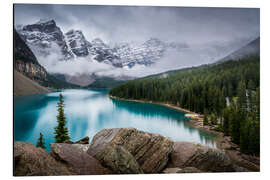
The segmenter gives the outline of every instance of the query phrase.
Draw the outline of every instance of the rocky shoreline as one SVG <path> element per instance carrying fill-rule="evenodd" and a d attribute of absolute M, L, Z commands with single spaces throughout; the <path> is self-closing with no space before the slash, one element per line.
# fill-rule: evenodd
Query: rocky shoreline
<path fill-rule="evenodd" d="M 27 142 L 14 142 L 14 176 L 72 175 L 93 175 L 116 174 L 145 174 L 168 173 L 187 173 L 210 172 L 243 172 L 254 171 L 235 163 L 224 151 L 206 146 L 188 142 L 174 142 L 169 138 L 164 137 L 158 134 L 149 133 L 132 128 L 115 128 L 111 129 L 104 129 L 97 133 L 89 145 L 89 138 L 87 137 L 74 143 L 69 141 L 64 143 L 50 143 L 51 151 L 50 153 Z"/>
<path fill-rule="evenodd" d="M 224 135 L 224 133 L 216 131 L 213 126 L 204 126 L 203 123 L 203 118 L 199 117 L 197 118 L 191 119 L 189 120 L 190 124 L 193 128 L 199 129 L 206 132 L 214 134 L 218 136 L 217 140 L 216 138 L 217 148 L 218 148 L 223 151 L 230 156 L 233 161 L 238 164 L 252 170 L 253 171 L 260 171 L 260 158 L 255 156 L 247 155 L 240 152 L 240 150 L 239 146 L 235 144 L 231 141 L 230 137 Z M 114 96 L 108 95 L 110 98 L 115 99 L 121 100 L 128 101 L 143 103 L 155 104 L 160 105 L 173 109 L 186 113 L 187 113 L 195 114 L 195 112 L 189 111 L 189 110 L 178 107 L 171 104 L 165 104 L 160 102 L 156 102 L 139 100 L 128 99 L 120 98 Z"/>

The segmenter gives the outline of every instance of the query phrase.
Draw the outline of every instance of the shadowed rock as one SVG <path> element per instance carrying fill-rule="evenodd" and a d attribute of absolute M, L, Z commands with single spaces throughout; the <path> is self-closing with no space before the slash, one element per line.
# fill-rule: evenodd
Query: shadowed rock
<path fill-rule="evenodd" d="M 194 167 L 202 171 L 209 172 L 233 172 L 235 171 L 235 167 L 229 158 L 225 153 L 220 150 L 197 144 L 186 142 L 175 142 L 174 145 L 174 149 L 172 153 L 171 154 L 170 162 L 169 162 L 167 167 L 169 168 L 176 167 L 181 168 L 190 167 Z"/>
<path fill-rule="evenodd" d="M 36 148 L 33 144 L 25 142 L 15 142 L 14 145 L 14 175 L 17 176 L 38 176 L 59 175 L 70 175 L 72 174 L 68 169 L 66 166 L 61 163 L 56 161 L 53 157 L 50 156 L 50 154 L 41 148 Z"/>
<path fill-rule="evenodd" d="M 169 139 L 157 134 L 148 133 L 146 132 L 140 131 L 134 128 L 122 128 L 118 129 L 104 129 L 95 135 L 93 139 L 90 147 L 87 152 L 89 154 L 93 156 L 99 160 L 104 165 L 109 167 L 114 170 L 122 169 L 116 173 L 143 173 L 158 173 L 162 171 L 166 165 L 168 161 L 168 157 L 173 149 L 173 142 Z M 123 164 L 129 163 L 130 165 L 127 169 L 121 166 L 121 168 L 117 166 Z M 142 171 L 137 168 L 136 162 L 141 167 Z"/>
<path fill-rule="evenodd" d="M 87 136 L 75 142 L 75 144 L 89 144 L 89 137 Z"/>
<path fill-rule="evenodd" d="M 89 137 L 87 136 L 75 142 L 73 142 L 70 140 L 66 140 L 62 143 L 69 144 L 89 144 Z"/>
<path fill-rule="evenodd" d="M 75 174 L 84 175 L 96 175 L 107 174 L 111 174 L 113 173 L 109 170 L 105 168 L 94 158 L 86 153 L 90 145 L 80 144 L 76 144 L 56 143 L 51 143 L 51 154 L 56 160 L 60 161 L 65 164 L 66 164 L 69 170 L 70 171 Z"/>

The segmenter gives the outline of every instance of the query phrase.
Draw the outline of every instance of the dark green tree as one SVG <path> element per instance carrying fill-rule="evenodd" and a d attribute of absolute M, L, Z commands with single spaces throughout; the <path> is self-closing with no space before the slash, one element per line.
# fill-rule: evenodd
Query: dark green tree
<path fill-rule="evenodd" d="M 224 135 L 228 136 L 229 134 L 229 119 L 230 109 L 231 108 L 227 107 L 223 110 L 223 125 Z"/>
<path fill-rule="evenodd" d="M 45 146 L 44 137 L 43 139 L 43 135 L 41 132 L 37 142 L 36 147 L 39 147 L 45 149 L 46 147 Z"/>
<path fill-rule="evenodd" d="M 208 114 L 206 109 L 205 108 L 204 112 L 203 125 L 208 125 L 209 124 L 208 119 Z"/>
<path fill-rule="evenodd" d="M 238 99 L 238 103 L 242 111 L 246 111 L 247 109 L 247 96 L 245 82 L 242 80 L 241 80 L 238 85 L 237 92 Z"/>
<path fill-rule="evenodd" d="M 58 125 L 55 128 L 55 142 L 57 143 L 61 143 L 65 141 L 70 140 L 70 138 L 68 134 L 68 129 L 66 127 L 66 118 L 64 112 L 64 102 L 62 94 L 60 92 L 59 97 L 59 103 L 58 101 L 57 106 L 58 110 L 57 108 L 58 113 L 57 118 Z"/>

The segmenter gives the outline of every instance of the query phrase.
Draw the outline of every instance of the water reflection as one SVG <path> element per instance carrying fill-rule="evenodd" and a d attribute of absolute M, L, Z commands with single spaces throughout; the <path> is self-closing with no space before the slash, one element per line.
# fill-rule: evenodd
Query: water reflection
<path fill-rule="evenodd" d="M 131 124 L 133 124 L 133 127 L 137 127 L 142 130 L 158 133 L 171 138 L 176 141 L 187 141 L 196 142 L 208 145 L 216 148 L 214 137 L 213 135 L 193 128 L 190 126 L 189 121 L 184 118 L 184 113 L 159 105 L 157 105 L 142 103 L 124 101 L 120 101 L 112 99 L 113 104 L 118 111 L 120 111 L 119 115 L 126 112 L 131 118 L 133 116 Z"/>
<path fill-rule="evenodd" d="M 105 128 L 134 127 L 142 130 L 160 134 L 171 138 L 176 141 L 190 141 L 209 145 L 215 147 L 214 135 L 202 132 L 189 126 L 188 121 L 184 119 L 184 113 L 179 112 L 159 105 L 146 104 L 133 102 L 121 101 L 111 99 L 106 96 L 107 90 L 65 90 L 61 92 L 63 95 L 65 103 L 65 112 L 67 119 L 67 125 L 72 140 L 77 140 L 85 136 L 89 136 L 91 138 L 99 131 Z M 54 92 L 43 95 L 32 95 L 15 98 L 14 115 L 14 136 L 16 141 L 27 141 L 35 144 L 41 131 L 44 135 L 48 151 L 49 149 L 49 143 L 54 141 L 54 128 L 56 124 L 57 108 L 56 108 L 59 92 Z"/>

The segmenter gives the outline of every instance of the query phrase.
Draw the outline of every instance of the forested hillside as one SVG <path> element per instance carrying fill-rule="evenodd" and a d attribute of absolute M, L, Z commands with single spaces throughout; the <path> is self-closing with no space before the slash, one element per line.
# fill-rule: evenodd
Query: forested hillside
<path fill-rule="evenodd" d="M 88 88 L 111 88 L 121 84 L 125 82 L 124 80 L 116 80 L 112 78 L 106 77 L 99 77 L 101 78 L 97 78 L 94 82 L 87 86 L 85 87 Z"/>
<path fill-rule="evenodd" d="M 237 61 L 228 61 L 214 65 L 205 65 L 194 68 L 190 68 L 169 73 L 167 77 L 157 76 L 153 76 L 148 78 L 131 81 L 113 88 L 109 91 L 110 95 L 128 99 L 134 99 L 169 103 L 199 113 L 205 114 L 204 123 L 219 125 L 218 129 L 226 135 L 230 135 L 234 143 L 239 144 L 242 152 L 250 154 L 259 154 L 259 145 L 260 133 L 259 129 L 260 96 L 259 92 L 260 80 L 260 57 L 251 57 L 246 59 L 242 59 Z"/>

